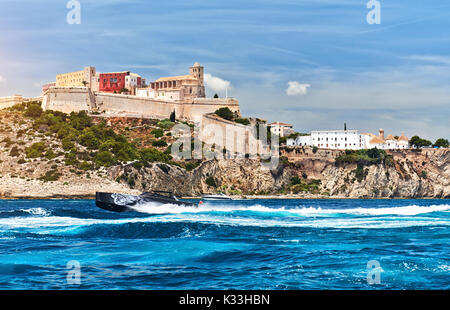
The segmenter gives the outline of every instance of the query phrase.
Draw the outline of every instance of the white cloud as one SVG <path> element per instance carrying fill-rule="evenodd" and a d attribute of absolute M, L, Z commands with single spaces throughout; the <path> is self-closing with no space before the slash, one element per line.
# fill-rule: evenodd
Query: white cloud
<path fill-rule="evenodd" d="M 4 77 L 0 75 L 0 83 L 5 82 L 5 78 L 2 78 Z"/>
<path fill-rule="evenodd" d="M 215 91 L 224 91 L 227 89 L 231 89 L 231 83 L 218 77 L 213 76 L 210 74 L 206 73 L 204 76 L 205 83 L 207 87 Z"/>
<path fill-rule="evenodd" d="M 308 91 L 308 88 L 312 85 L 308 84 L 300 84 L 299 82 L 295 81 L 289 81 L 288 83 L 288 87 L 286 90 L 286 94 L 289 96 L 306 95 Z"/>
<path fill-rule="evenodd" d="M 448 57 L 437 55 L 413 55 L 405 58 L 407 59 L 419 61 L 435 63 L 447 65 L 450 65 L 450 57 Z"/>

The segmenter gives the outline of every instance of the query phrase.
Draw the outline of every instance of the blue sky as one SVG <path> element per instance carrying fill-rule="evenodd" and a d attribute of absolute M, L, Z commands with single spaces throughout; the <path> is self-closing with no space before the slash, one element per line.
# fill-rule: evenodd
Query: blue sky
<path fill-rule="evenodd" d="M 448 0 L 381 0 L 381 25 L 370 25 L 366 22 L 367 0 L 201 0 L 178 0 L 164 1 L 142 0 L 81 0 L 81 25 L 66 24 L 67 0 L 0 0 L 0 97 L 17 93 L 29 96 L 38 96 L 42 84 L 54 80 L 57 73 L 76 71 L 87 65 L 94 65 L 99 72 L 131 70 L 150 80 L 169 75 L 186 74 L 188 67 L 197 61 L 204 65 L 206 73 L 232 83 L 228 94 L 240 100 L 242 115 L 292 123 L 297 131 L 305 132 L 316 129 L 340 129 L 346 121 L 348 126 L 366 132 L 375 132 L 382 127 L 387 134 L 399 135 L 403 131 L 409 136 L 416 134 L 433 140 L 439 137 L 450 138 L 450 4 Z M 217 92 L 224 97 L 225 91 L 213 83 L 209 83 L 208 96 Z M 296 92 L 287 92 L 290 81 L 304 87 Z"/>

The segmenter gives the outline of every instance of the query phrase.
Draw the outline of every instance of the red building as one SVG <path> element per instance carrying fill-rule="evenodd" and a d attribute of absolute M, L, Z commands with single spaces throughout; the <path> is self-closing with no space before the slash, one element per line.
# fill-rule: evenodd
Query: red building
<path fill-rule="evenodd" d="M 125 84 L 126 76 L 130 75 L 130 71 L 124 71 L 124 72 L 102 73 L 99 74 L 99 91 L 102 92 L 108 92 L 115 93 L 113 92 L 119 93 L 124 87 L 125 89 Z"/>

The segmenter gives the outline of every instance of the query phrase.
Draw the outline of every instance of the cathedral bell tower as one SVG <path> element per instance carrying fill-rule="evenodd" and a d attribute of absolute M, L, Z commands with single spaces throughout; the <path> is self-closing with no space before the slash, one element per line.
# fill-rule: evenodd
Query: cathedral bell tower
<path fill-rule="evenodd" d="M 194 76 L 198 79 L 202 86 L 204 83 L 204 67 L 202 66 L 197 62 L 193 65 L 195 66 L 190 67 L 190 75 Z"/>
<path fill-rule="evenodd" d="M 204 83 L 204 68 L 205 67 L 201 66 L 197 61 L 190 69 L 189 71 L 190 75 L 195 77 L 197 80 L 196 85 L 191 88 L 191 94 L 198 98 L 204 98 L 206 95 Z"/>

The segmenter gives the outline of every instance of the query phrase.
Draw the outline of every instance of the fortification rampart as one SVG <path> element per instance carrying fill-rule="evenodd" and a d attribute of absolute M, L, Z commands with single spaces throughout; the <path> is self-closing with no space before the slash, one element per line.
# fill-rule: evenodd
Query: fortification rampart
<path fill-rule="evenodd" d="M 141 97 L 134 96 L 96 92 L 92 93 L 88 87 L 51 87 L 44 95 L 42 106 L 44 110 L 49 109 L 61 111 L 67 113 L 85 110 L 92 112 L 98 112 L 108 116 L 122 116 L 163 119 L 168 118 L 174 110 L 178 119 L 200 122 L 204 114 L 211 113 L 222 107 L 227 107 L 234 112 L 240 113 L 239 103 L 236 99 L 230 98 L 209 99 L 205 98 L 197 98 L 190 101 L 178 102 L 164 101 Z"/>
<path fill-rule="evenodd" d="M 13 96 L 5 97 L 1 97 L 0 100 L 0 110 L 14 106 L 14 105 L 22 103 L 23 99 L 24 98 L 20 95 L 15 95 Z"/>
<path fill-rule="evenodd" d="M 239 154 L 243 155 L 247 154 L 252 155 L 265 154 L 269 154 L 269 149 L 267 145 L 263 144 L 260 140 L 256 139 L 256 128 L 223 119 L 211 113 L 203 115 L 200 130 L 200 140 L 209 145 L 215 144 L 216 147 L 225 148 L 232 154 Z"/>
<path fill-rule="evenodd" d="M 88 111 L 92 111 L 93 107 L 95 107 L 95 101 L 88 87 L 84 87 L 52 87 L 44 94 L 42 102 L 42 108 L 45 110 L 51 110 L 60 111 L 65 113 L 76 112 L 84 110 Z"/>

